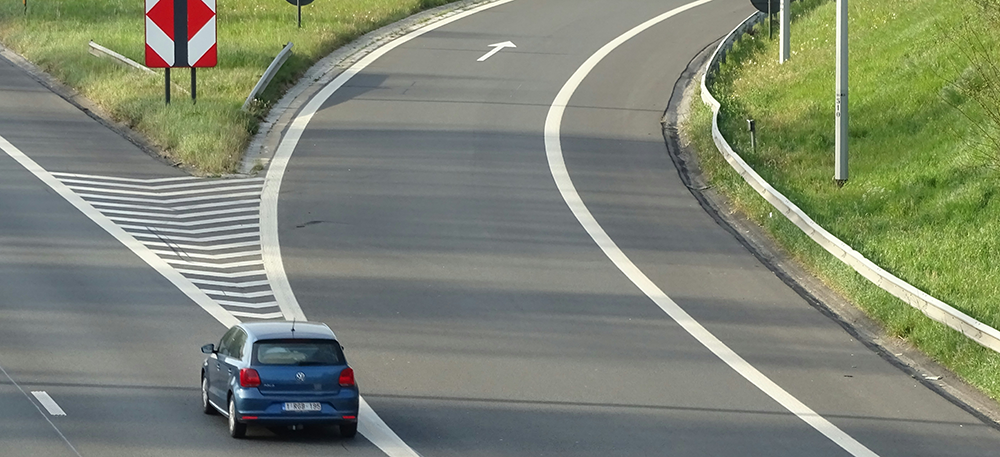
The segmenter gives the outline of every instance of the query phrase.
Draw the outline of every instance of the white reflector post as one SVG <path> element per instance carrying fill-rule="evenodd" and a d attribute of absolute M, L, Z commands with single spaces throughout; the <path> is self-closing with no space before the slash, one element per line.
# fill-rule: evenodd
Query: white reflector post
<path fill-rule="evenodd" d="M 848 179 L 848 51 L 848 0 L 837 0 L 836 21 L 837 21 L 836 30 L 837 35 L 836 42 L 836 99 L 835 116 L 836 120 L 835 133 L 835 146 L 836 150 L 835 163 L 835 180 L 841 187 Z"/>
<path fill-rule="evenodd" d="M 789 9 L 790 5 L 790 0 L 781 0 L 780 9 L 780 54 L 779 63 L 783 63 L 790 58 L 790 13 Z"/>

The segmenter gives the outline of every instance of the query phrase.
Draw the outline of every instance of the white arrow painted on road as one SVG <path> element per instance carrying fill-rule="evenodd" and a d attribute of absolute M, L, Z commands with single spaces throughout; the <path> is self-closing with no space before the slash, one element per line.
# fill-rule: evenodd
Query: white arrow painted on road
<path fill-rule="evenodd" d="M 505 42 L 488 45 L 495 48 L 477 60 L 478 62 L 482 62 L 488 59 L 499 52 L 505 48 L 516 48 L 516 45 L 510 41 Z"/>

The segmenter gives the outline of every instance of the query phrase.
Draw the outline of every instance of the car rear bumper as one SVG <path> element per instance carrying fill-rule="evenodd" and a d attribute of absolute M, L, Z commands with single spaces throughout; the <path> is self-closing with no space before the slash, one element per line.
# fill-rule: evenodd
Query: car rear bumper
<path fill-rule="evenodd" d="M 357 422 L 359 399 L 357 391 L 342 389 L 337 395 L 323 396 L 316 395 L 286 396 L 262 395 L 258 389 L 253 388 L 235 390 L 234 397 L 237 417 L 241 422 L 268 425 L 323 424 L 348 424 Z M 321 411 L 299 412 L 284 411 L 283 407 L 286 402 L 314 402 L 320 404 Z"/>

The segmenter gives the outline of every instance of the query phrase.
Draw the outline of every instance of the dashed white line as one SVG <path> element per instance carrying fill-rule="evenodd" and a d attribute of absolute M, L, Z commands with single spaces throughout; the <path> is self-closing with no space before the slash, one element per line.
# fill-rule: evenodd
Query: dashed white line
<path fill-rule="evenodd" d="M 37 404 L 31 403 L 37 409 L 39 413 L 44 419 L 55 431 L 76 456 L 83 457 L 59 429 L 51 420 L 48 416 L 45 415 Z M 9 374 L 0 364 L 0 371 L 24 396 L 30 400 L 27 393 Z M 0 138 L 0 142 L 5 141 L 1 136 Z"/>
<path fill-rule="evenodd" d="M 32 391 L 31 393 L 37 400 L 48 412 L 51 416 L 66 416 L 65 412 L 51 397 L 46 391 Z"/>

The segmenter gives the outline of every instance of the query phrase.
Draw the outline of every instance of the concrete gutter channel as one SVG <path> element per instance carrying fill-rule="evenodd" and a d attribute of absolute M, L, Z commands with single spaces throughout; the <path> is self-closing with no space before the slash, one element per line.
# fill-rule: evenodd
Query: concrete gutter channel
<path fill-rule="evenodd" d="M 711 45 L 694 59 L 686 72 L 677 83 L 664 119 L 664 133 L 668 148 L 682 178 L 705 209 L 724 227 L 732 233 L 759 259 L 816 308 L 833 319 L 873 350 L 920 382 L 994 427 L 1000 429 L 1000 412 L 997 402 L 953 374 L 943 381 L 938 375 L 951 372 L 899 338 L 886 337 L 880 325 L 868 318 L 859 308 L 831 290 L 788 258 L 756 224 L 734 213 L 725 198 L 708 188 L 701 177 L 695 156 L 681 146 L 676 128 L 679 116 L 685 116 L 697 90 L 702 102 L 711 108 L 713 114 L 712 137 L 719 151 L 727 161 L 757 193 L 819 245 L 874 284 L 936 321 L 955 329 L 982 346 L 1000 353 L 1000 332 L 920 290 L 881 268 L 824 229 L 755 172 L 729 144 L 719 130 L 718 119 L 721 105 L 708 89 L 707 82 L 717 70 L 732 46 L 755 25 L 766 20 L 766 13 L 755 13 L 745 20 L 718 43 L 713 52 Z"/>

